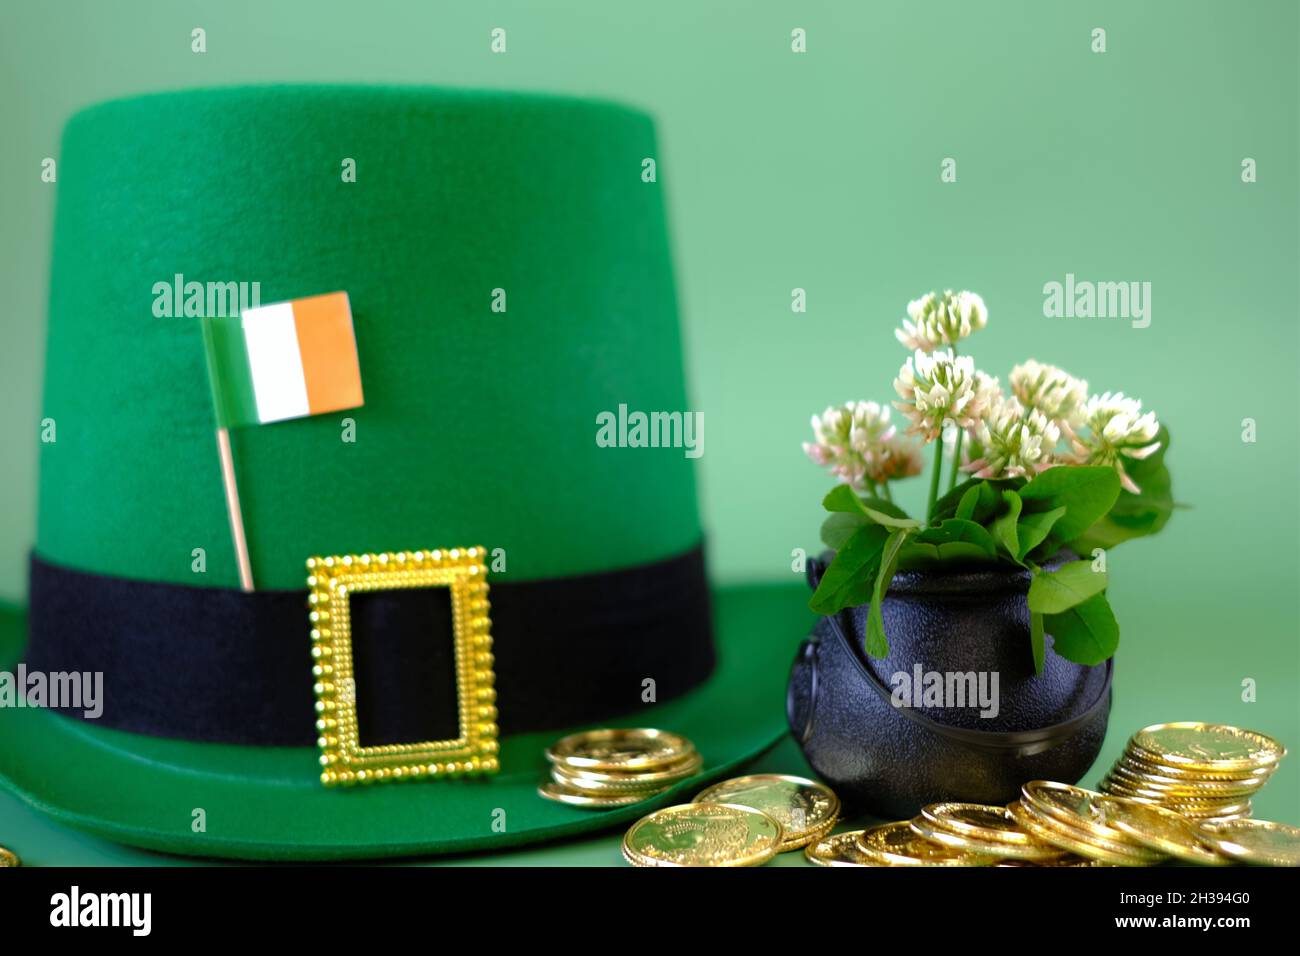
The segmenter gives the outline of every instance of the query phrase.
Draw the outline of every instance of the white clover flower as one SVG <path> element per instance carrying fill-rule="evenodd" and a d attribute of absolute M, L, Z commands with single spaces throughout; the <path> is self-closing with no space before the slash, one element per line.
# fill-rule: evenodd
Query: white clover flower
<path fill-rule="evenodd" d="M 803 443 L 804 452 L 816 463 L 827 467 L 840 481 L 860 490 L 865 489 L 867 481 L 883 481 L 893 477 L 901 477 L 908 466 L 907 449 L 898 439 L 896 427 L 890 421 L 890 409 L 875 402 L 851 402 L 839 407 L 830 406 L 819 416 L 814 415 L 811 421 L 815 441 Z"/>
<path fill-rule="evenodd" d="M 928 352 L 919 349 L 904 363 L 893 385 L 902 400 L 893 404 L 908 417 L 911 423 L 909 433 L 922 435 L 927 442 L 939 437 L 945 427 L 970 428 L 978 421 L 979 408 L 976 399 L 976 373 L 970 356 L 955 357 L 951 350 Z"/>
<path fill-rule="evenodd" d="M 1123 488 L 1135 494 L 1140 493 L 1140 489 L 1124 469 L 1124 459 L 1144 459 L 1157 451 L 1161 443 L 1155 440 L 1159 431 L 1159 424 L 1153 412 L 1142 413 L 1142 402 L 1119 393 L 1107 393 L 1089 398 L 1084 409 L 1083 422 L 1088 431 L 1088 435 L 1075 437 L 1072 442 L 1080 464 L 1093 465 L 1110 465 L 1117 469 Z"/>
<path fill-rule="evenodd" d="M 1054 453 L 1061 436 L 1060 428 L 1038 409 L 1026 409 L 1014 396 L 1002 400 L 988 410 L 973 433 L 977 441 L 980 457 L 969 462 L 964 468 L 978 477 L 988 479 L 1019 477 L 1030 478 L 1054 464 Z"/>
<path fill-rule="evenodd" d="M 1082 424 L 1085 406 L 1088 399 L 1088 383 L 1074 377 L 1057 367 L 1031 360 L 1014 367 L 1010 376 L 1011 391 L 1024 407 L 1040 411 L 1070 434 Z"/>
<path fill-rule="evenodd" d="M 920 448 L 915 442 L 907 440 L 900 435 L 895 435 L 883 443 L 880 456 L 868 470 L 867 477 L 878 483 L 914 476 L 922 472 L 924 465 Z"/>
<path fill-rule="evenodd" d="M 896 338 L 909 349 L 930 352 L 941 346 L 952 346 L 987 324 L 987 309 L 979 294 L 967 291 L 955 293 L 948 289 L 941 297 L 932 292 L 908 304 L 909 319 L 904 319 L 902 328 L 895 330 Z"/>
<path fill-rule="evenodd" d="M 978 410 L 975 414 L 982 414 L 984 410 L 991 409 L 1004 398 L 999 379 L 978 370 L 975 373 L 975 404 Z"/>

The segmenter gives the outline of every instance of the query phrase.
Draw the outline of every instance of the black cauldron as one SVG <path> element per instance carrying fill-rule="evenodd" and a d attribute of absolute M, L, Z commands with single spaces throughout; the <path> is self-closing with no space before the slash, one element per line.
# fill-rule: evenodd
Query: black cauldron
<path fill-rule="evenodd" d="M 1031 576 L 1020 568 L 999 565 L 957 569 L 899 571 L 883 603 L 882 615 L 891 650 L 885 659 L 872 659 L 863 650 L 868 605 L 821 618 L 796 655 L 787 692 L 788 721 L 811 766 L 849 805 L 891 819 L 911 817 L 926 804 L 947 799 L 1002 805 L 1017 798 L 1023 783 L 1034 778 L 1076 783 L 1096 759 L 1104 738 L 1110 708 L 1113 662 L 1087 667 L 1054 655 L 1049 638 L 1043 673 L 1034 674 L 1026 598 Z M 814 559 L 808 569 L 809 582 L 815 589 L 827 562 Z M 937 687 L 932 672 L 939 675 L 945 692 L 925 699 L 924 689 Z M 1075 556 L 1062 553 L 1048 568 Z M 984 706 L 992 700 L 996 674 L 996 706 Z"/>

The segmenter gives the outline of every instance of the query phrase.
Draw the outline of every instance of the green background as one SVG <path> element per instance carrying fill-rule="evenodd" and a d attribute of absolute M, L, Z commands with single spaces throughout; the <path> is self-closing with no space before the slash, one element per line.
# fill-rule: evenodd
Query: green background
<path fill-rule="evenodd" d="M 1278 2 L 982 3 L 549 2 L 545 3 L 40 2 L 9 0 L 0 9 L 0 209 L 0 287 L 5 292 L 0 405 L 0 597 L 21 598 L 34 521 L 44 323 L 54 187 L 40 182 L 41 159 L 57 155 L 59 130 L 70 112 L 99 99 L 154 90 L 263 81 L 431 83 L 603 95 L 650 109 L 660 124 L 659 179 L 669 200 L 693 404 L 708 420 L 699 475 L 715 573 L 724 580 L 788 577 L 792 548 L 813 548 L 826 479 L 799 451 L 811 412 L 850 399 L 887 400 L 903 351 L 891 334 L 908 300 L 933 287 L 974 288 L 987 300 L 991 321 L 967 349 L 993 375 L 1028 357 L 1063 365 L 1095 388 L 1137 395 L 1172 429 L 1175 495 L 1188 505 L 1159 538 L 1127 545 L 1110 556 L 1111 600 L 1123 629 L 1107 762 L 1136 727 L 1159 720 L 1222 720 L 1260 729 L 1300 748 L 1300 571 L 1296 380 L 1300 370 L 1297 4 Z M 1152 325 L 1141 330 L 1122 320 L 1043 318 L 1042 286 L 1070 272 L 1083 280 L 1152 282 Z M 0 799 L 0 838 L 35 863 L 137 860 L 143 856 L 51 829 L 7 798 Z M 1300 758 L 1292 756 L 1257 801 L 1257 815 L 1300 823 Z M 491 860 L 616 862 L 608 839 Z M 798 770 L 797 752 L 787 746 L 765 759 L 771 769 Z M 507 29 L 508 53 L 490 53 L 489 31 Z M 190 30 L 206 28 L 208 53 L 190 52 Z M 790 52 L 792 28 L 807 30 L 808 53 Z M 1241 182 L 1242 158 L 1258 161 L 1258 183 Z M 1107 30 L 1107 53 L 1090 52 L 1092 28 Z M 957 183 L 939 182 L 944 157 L 957 160 Z M 791 312 L 792 288 L 807 289 L 808 312 Z M 1241 702 L 1242 679 L 1258 681 L 1258 702 Z M 1242 419 L 1257 421 L 1258 441 L 1242 442 Z M 903 495 L 915 509 L 925 493 L 918 480 Z"/>

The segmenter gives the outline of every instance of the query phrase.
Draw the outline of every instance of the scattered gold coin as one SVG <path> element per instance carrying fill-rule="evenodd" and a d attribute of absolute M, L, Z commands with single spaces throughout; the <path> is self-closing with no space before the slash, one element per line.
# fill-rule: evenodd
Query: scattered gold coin
<path fill-rule="evenodd" d="M 1206 840 L 1220 852 L 1241 862 L 1273 866 L 1300 866 L 1300 828 L 1280 823 L 1244 819 L 1236 821 L 1202 825 Z"/>
<path fill-rule="evenodd" d="M 805 847 L 805 858 L 818 866 L 871 866 L 878 865 L 859 848 L 858 839 L 864 831 L 856 830 L 838 834 L 825 836 Z"/>
<path fill-rule="evenodd" d="M 1063 850 L 1033 837 L 1020 828 L 1007 808 L 969 803 L 946 802 L 928 805 L 910 824 L 912 830 L 922 837 L 955 849 L 981 855 L 1038 862 L 1052 860 L 1065 855 Z"/>
<path fill-rule="evenodd" d="M 1160 855 L 1148 851 L 1104 823 L 1095 803 L 1104 795 L 1080 787 L 1049 781 L 1031 781 L 1023 786 L 1021 804 L 1024 811 L 1039 824 L 1064 834 L 1076 841 L 1081 840 L 1100 850 L 1109 851 L 1109 855 L 1149 857 L 1152 861 Z M 1065 847 L 1079 853 L 1074 845 Z"/>
<path fill-rule="evenodd" d="M 4 868 L 17 867 L 21 866 L 21 860 L 17 855 L 7 848 L 0 846 L 0 868 Z"/>
<path fill-rule="evenodd" d="M 1162 807 L 1114 797 L 1103 796 L 1094 802 L 1106 825 L 1153 851 L 1165 854 L 1184 861 L 1206 865 L 1222 865 L 1229 861 L 1209 847 L 1202 838 L 1199 828 L 1180 814 Z"/>
<path fill-rule="evenodd" d="M 911 829 L 910 821 L 900 821 L 869 828 L 857 836 L 857 847 L 870 859 L 878 865 L 887 866 L 986 866 L 996 861 L 991 857 L 945 846 L 922 837 Z"/>
<path fill-rule="evenodd" d="M 775 774 L 757 774 L 731 779 L 708 787 L 694 798 L 695 803 L 723 803 L 751 807 L 767 814 L 780 823 L 784 835 L 779 852 L 801 848 L 817 840 L 831 830 L 839 817 L 840 801 L 833 791 L 821 784 L 801 777 Z"/>
<path fill-rule="evenodd" d="M 1117 839 L 1109 839 L 1088 829 L 1070 824 L 1060 817 L 1045 813 L 1034 804 L 1024 798 L 1010 807 L 1013 816 L 1022 827 L 1039 839 L 1076 855 L 1106 864 L 1128 866 L 1146 866 L 1158 861 L 1160 856 L 1147 851 L 1136 844 L 1128 842 L 1115 830 Z"/>
<path fill-rule="evenodd" d="M 749 807 L 715 803 L 692 803 L 661 809 L 643 818 L 626 832 L 623 842 L 624 859 L 636 866 L 654 867 L 751 866 L 761 865 L 775 856 L 782 841 L 781 825 L 767 814 Z"/>
<path fill-rule="evenodd" d="M 1045 815 L 1077 828 L 1088 829 L 1098 826 L 1093 801 L 1102 795 L 1073 785 L 1050 781 L 1036 780 L 1024 784 L 1022 788 L 1022 803 L 1027 804 L 1028 809 L 1038 811 Z M 1118 838 L 1113 834 L 1107 834 L 1103 832 L 1100 836 Z"/>

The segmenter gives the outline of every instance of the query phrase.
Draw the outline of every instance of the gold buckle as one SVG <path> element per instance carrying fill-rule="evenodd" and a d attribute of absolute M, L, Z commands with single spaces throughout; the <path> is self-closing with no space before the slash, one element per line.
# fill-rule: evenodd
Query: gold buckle
<path fill-rule="evenodd" d="M 499 769 L 493 662 L 484 548 L 460 549 L 316 557 L 307 560 L 315 696 L 322 783 L 327 786 L 415 779 L 434 776 L 492 773 Z M 451 594 L 457 685 L 458 738 L 366 747 L 359 744 L 350 613 L 351 593 L 446 586 Z"/>

